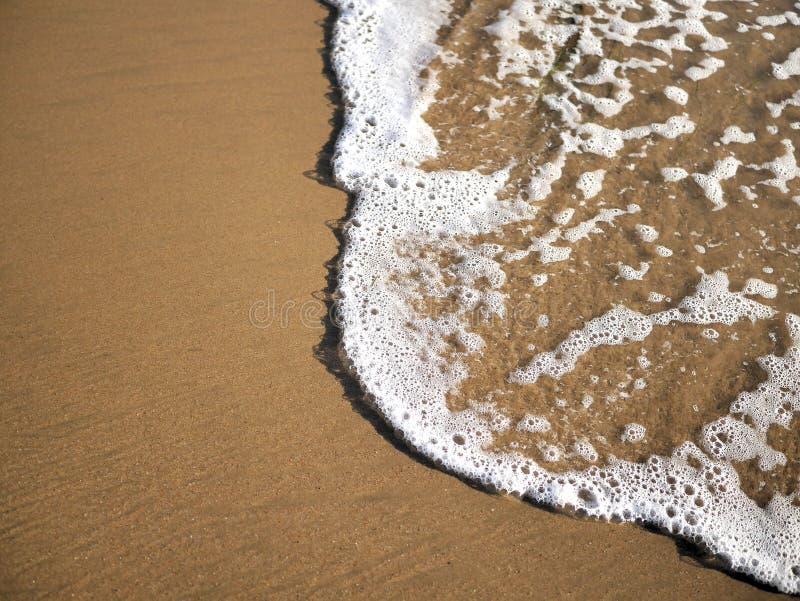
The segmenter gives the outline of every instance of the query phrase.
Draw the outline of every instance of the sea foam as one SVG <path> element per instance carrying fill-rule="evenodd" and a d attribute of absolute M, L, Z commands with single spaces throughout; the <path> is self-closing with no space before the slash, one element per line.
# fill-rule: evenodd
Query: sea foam
<path fill-rule="evenodd" d="M 371 403 L 405 442 L 441 467 L 486 486 L 595 517 L 648 523 L 703 545 L 734 569 L 788 592 L 800 592 L 800 510 L 797 490 L 776 493 L 762 506 L 746 493 L 736 462 L 755 462 L 767 472 L 787 463 L 787 455 L 771 446 L 770 427 L 789 428 L 800 405 L 800 317 L 770 304 L 792 280 L 750 278 L 733 288 L 724 266 L 713 265 L 716 240 L 688 230 L 665 238 L 673 223 L 657 223 L 658 209 L 648 199 L 646 226 L 640 204 L 618 201 L 626 194 L 615 178 L 636 177 L 636 161 L 627 177 L 620 161 L 645 160 L 652 148 L 706 134 L 709 120 L 693 106 L 693 90 L 730 69 L 729 40 L 717 31 L 732 19 L 718 3 L 695 0 L 641 4 L 631 1 L 516 0 L 507 8 L 490 11 L 482 35 L 490 35 L 491 47 L 460 56 L 457 48 L 444 50 L 440 35 L 459 20 L 448 0 L 334 0 L 338 12 L 331 54 L 346 109 L 333 161 L 337 180 L 354 197 L 338 279 L 338 307 L 345 357 Z M 756 360 L 765 374 L 756 386 L 738 391 L 729 406 L 674 448 L 633 462 L 603 451 L 614 444 L 645 449 L 656 431 L 638 420 L 623 421 L 613 441 L 592 431 L 592 421 L 570 416 L 600 408 L 617 412 L 621 403 L 649 390 L 655 367 L 642 351 L 630 354 L 630 365 L 644 373 L 638 380 L 627 373 L 614 393 L 600 403 L 588 392 L 575 399 L 554 395 L 545 415 L 524 407 L 515 413 L 501 399 L 564 380 L 594 353 L 637 348 L 661 332 L 696 327 L 707 345 L 738 339 L 737 328 L 777 319 L 785 323 L 785 345 Z M 493 380 L 490 394 L 455 404 L 483 357 L 490 364 L 486 338 L 504 326 L 510 336 L 547 336 L 553 320 L 542 310 L 519 327 L 517 269 L 526 269 L 521 298 L 566 310 L 567 303 L 549 290 L 580 267 L 581 249 L 628 227 L 637 252 L 585 277 L 603 279 L 609 289 L 647 284 L 652 273 L 669 270 L 695 280 L 665 308 L 649 311 L 617 303 L 566 330 L 557 322 L 562 341 L 540 351 L 533 344 L 509 362 L 515 366 Z M 780 89 L 760 109 L 777 120 L 780 149 L 766 158 L 738 158 L 738 148 L 764 136 L 749 123 L 719 122 L 708 144 L 722 139 L 725 153 L 705 164 L 657 164 L 652 177 L 664 198 L 684 190 L 694 212 L 728 211 L 737 178 L 747 171 L 750 185 L 778 200 L 798 193 L 798 168 L 787 113 L 798 105 L 798 91 Z M 541 153 L 548 160 L 511 156 L 494 168 L 435 167 L 459 146 L 426 119 L 452 90 L 441 91 L 447 69 L 462 68 L 478 56 L 490 57 L 493 71 L 479 77 L 502 101 L 485 100 L 485 120 L 501 128 L 524 105 L 548 113 L 554 142 Z M 643 122 L 625 114 L 636 102 L 638 77 L 664 75 L 653 97 L 664 98 L 665 116 Z M 742 243 L 771 249 L 794 266 L 800 245 L 754 229 L 741 235 Z M 771 60 L 773 80 L 798 86 L 797 49 Z M 790 18 L 730 23 L 730 35 L 796 26 L 795 13 Z M 570 419 L 589 425 L 568 444 L 558 440 L 556 424 Z M 628 303 L 670 302 L 664 294 L 650 291 L 620 299 Z M 532 443 L 499 444 L 510 436 L 539 437 Z M 568 458 L 583 462 L 581 468 L 554 468 Z M 445 310 L 427 311 L 431 298 L 444 302 Z M 592 374 L 586 387 L 603 380 Z M 667 31 L 667 38 L 643 34 Z M 496 93 L 511 85 L 515 93 Z"/>

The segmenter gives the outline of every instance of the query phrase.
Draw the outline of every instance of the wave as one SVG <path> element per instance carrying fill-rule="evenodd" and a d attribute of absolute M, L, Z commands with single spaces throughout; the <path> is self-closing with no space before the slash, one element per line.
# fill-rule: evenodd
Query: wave
<path fill-rule="evenodd" d="M 343 93 L 345 116 L 333 160 L 337 182 L 355 198 L 339 272 L 338 303 L 344 353 L 371 403 L 404 441 L 441 467 L 485 486 L 594 517 L 648 523 L 703 545 L 731 568 L 788 592 L 800 593 L 800 443 L 793 414 L 800 410 L 800 262 L 800 169 L 795 158 L 800 136 L 800 48 L 796 48 L 800 4 L 678 0 L 667 2 L 535 0 L 338 0 L 332 60 Z"/>

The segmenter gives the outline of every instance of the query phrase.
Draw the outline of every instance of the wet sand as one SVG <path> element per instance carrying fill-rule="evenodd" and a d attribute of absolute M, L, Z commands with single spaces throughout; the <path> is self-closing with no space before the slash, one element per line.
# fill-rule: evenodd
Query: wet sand
<path fill-rule="evenodd" d="M 318 326 L 338 241 L 333 228 L 347 210 L 347 196 L 326 184 L 317 155 L 330 139 L 334 112 L 322 52 L 327 9 L 312 1 L 215 4 L 140 3 L 126 8 L 100 3 L 4 3 L 0 9 L 0 115 L 3 137 L 0 147 L 2 319 L 0 490 L 0 596 L 7 599 L 78 598 L 82 599 L 368 597 L 639 599 L 652 593 L 663 599 L 761 599 L 777 595 L 698 563 L 694 553 L 672 539 L 630 526 L 581 521 L 477 490 L 403 452 L 362 406 L 352 382 L 333 373 L 333 332 Z M 270 324 L 271 290 L 279 308 Z"/>

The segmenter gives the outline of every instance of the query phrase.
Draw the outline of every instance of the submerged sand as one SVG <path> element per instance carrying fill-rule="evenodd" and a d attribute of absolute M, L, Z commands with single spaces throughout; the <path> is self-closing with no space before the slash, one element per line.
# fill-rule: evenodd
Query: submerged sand
<path fill-rule="evenodd" d="M 526 250 L 534 238 L 546 239 L 550 231 L 574 231 L 611 208 L 619 214 L 596 222 L 601 228 L 590 236 L 587 229 L 568 242 L 557 235 L 553 250 L 568 252 L 569 260 L 519 258 L 502 263 L 506 279 L 497 289 L 507 295 L 504 317 L 471 315 L 470 329 L 479 333 L 487 348 L 469 361 L 469 376 L 449 401 L 453 409 L 467 409 L 475 400 L 492 399 L 515 424 L 526 414 L 545 415 L 553 426 L 545 433 L 505 432 L 494 446 L 520 451 L 542 462 L 544 444 L 570 450 L 578 440 L 590 440 L 598 455 L 591 460 L 569 453 L 545 466 L 558 472 L 607 462 L 609 456 L 643 463 L 652 454 L 667 456 L 685 440 L 701 444 L 704 426 L 726 414 L 739 392 L 753 390 L 767 375 L 754 359 L 770 354 L 783 355 L 791 344 L 785 324 L 786 313 L 799 314 L 797 246 L 800 242 L 795 182 L 783 189 L 769 183 L 771 162 L 800 140 L 786 122 L 779 136 L 775 123 L 784 122 L 765 108 L 773 99 L 792 98 L 796 82 L 772 76 L 772 65 L 797 47 L 796 27 L 775 28 L 768 43 L 761 28 L 737 33 L 738 24 L 755 20 L 750 3 L 718 4 L 725 18 L 708 27 L 729 45 L 715 56 L 725 60 L 724 76 L 694 81 L 680 76 L 703 56 L 700 36 L 688 37 L 694 50 L 667 54 L 661 50 L 605 40 L 606 52 L 615 59 L 669 60 L 670 67 L 626 71 L 633 98 L 618 115 L 606 118 L 587 108 L 586 122 L 620 130 L 688 115 L 692 120 L 692 135 L 632 142 L 614 158 L 586 152 L 567 159 L 548 196 L 534 203 L 538 211 L 533 219 L 516 221 L 469 242 L 471 249 L 487 243 L 501 245 L 505 252 Z M 426 70 L 436 74 L 436 98 L 425 115 L 441 146 L 439 155 L 425 164 L 425 169 L 477 169 L 488 174 L 511 164 L 508 197 L 529 185 L 533 166 L 557 161 L 563 150 L 564 116 L 540 99 L 562 89 L 546 76 L 538 86 L 526 87 L 510 76 L 500 86 L 494 78 L 498 72 L 497 39 L 486 32 L 511 1 L 477 0 L 455 5 L 451 26 L 440 32 L 441 53 Z M 560 377 L 508 385 L 507 376 L 547 349 L 552 349 L 590 320 L 619 305 L 649 315 L 674 307 L 696 290 L 702 273 L 724 273 L 732 290 L 743 290 L 748 279 L 755 276 L 778 282 L 772 318 L 732 323 L 681 324 L 656 329 L 639 345 L 599 346 Z M 766 440 L 785 455 L 785 463 L 760 470 L 758 459 L 732 461 L 747 495 L 764 507 L 776 493 L 792 495 L 800 482 L 800 440 L 796 428 L 771 424 Z M 742 164 L 737 176 L 722 181 L 716 206 L 690 176 L 678 183 L 666 181 L 660 169 L 679 165 L 704 174 L 728 159 Z M 757 143 L 733 143 L 720 135 L 733 123 L 760 134 Z M 462 259 L 458 252 L 433 246 L 412 252 L 430 254 L 445 268 Z M 584 199 L 576 182 L 597 168 L 603 174 L 602 185 Z M 597 72 L 599 58 L 585 55 L 570 72 L 575 81 Z M 619 440 L 627 423 L 639 423 L 646 428 L 646 441 L 633 445 Z M 665 85 L 679 83 L 692 92 L 681 106 L 664 95 Z M 779 0 L 759 8 L 768 15 L 793 11 L 792 2 Z M 620 265 L 644 267 L 646 274 L 628 280 L 620 275 Z M 445 313 L 449 307 L 440 298 L 429 298 L 428 312 Z M 582 87 L 612 98 L 612 84 Z M 630 12 L 632 22 L 652 16 L 649 9 Z M 646 223 L 653 239 L 641 240 L 635 231 Z M 537 322 L 538 315 L 547 317 L 547 326 Z M 537 275 L 547 283 L 532 284 Z"/>
<path fill-rule="evenodd" d="M 339 250 L 333 229 L 347 210 L 347 196 L 319 181 L 318 154 L 330 139 L 335 106 L 329 101 L 323 54 L 326 8 L 310 0 L 219 5 L 142 2 L 123 8 L 97 3 L 4 3 L 0 9 L 0 83 L 2 226 L 2 325 L 0 489 L 0 595 L 4 598 L 155 598 L 424 597 L 633 599 L 652 594 L 665 599 L 757 599 L 778 595 L 699 564 L 693 553 L 672 539 L 633 527 L 577 520 L 477 490 L 403 452 L 362 406 L 352 382 L 330 373 L 333 338 L 320 326 L 330 262 Z M 268 320 L 271 298 L 287 318 Z"/>

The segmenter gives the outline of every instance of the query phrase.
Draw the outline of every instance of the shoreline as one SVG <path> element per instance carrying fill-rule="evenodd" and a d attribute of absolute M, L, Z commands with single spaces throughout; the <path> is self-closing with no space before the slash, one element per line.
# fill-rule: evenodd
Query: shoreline
<path fill-rule="evenodd" d="M 325 43 L 333 9 L 313 2 L 240 4 L 233 12 L 211 5 L 198 6 L 190 16 L 180 6 L 149 3 L 123 8 L 88 2 L 79 7 L 5 5 L 1 10 L 5 56 L 0 111 L 8 136 L 2 146 L 4 294 L 2 391 L 4 399 L 0 480 L 4 508 L 0 591 L 5 598 L 259 598 L 383 596 L 636 599 L 653 590 L 666 599 L 767 599 L 778 595 L 746 580 L 697 565 L 692 552 L 673 539 L 637 527 L 583 520 L 481 490 L 434 468 L 406 449 L 362 402 L 354 379 L 337 374 L 331 328 L 319 328 L 341 242 L 334 225 L 346 217 L 348 201 L 319 167 L 336 138 L 337 108 L 326 101 Z M 253 323 L 249 312 L 271 301 L 285 322 Z"/>

